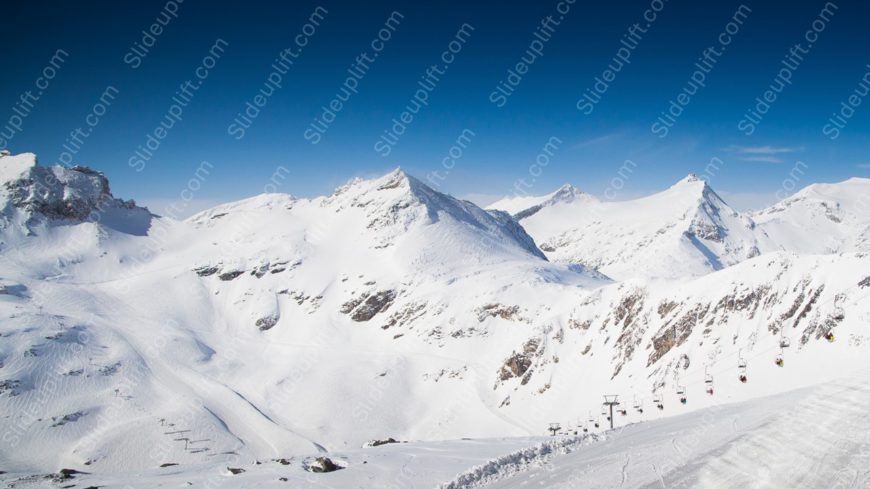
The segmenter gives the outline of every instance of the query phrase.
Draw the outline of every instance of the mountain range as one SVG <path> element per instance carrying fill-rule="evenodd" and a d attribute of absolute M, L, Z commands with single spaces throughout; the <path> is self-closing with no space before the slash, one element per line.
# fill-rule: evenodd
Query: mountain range
<path fill-rule="evenodd" d="M 165 464 L 252 464 L 260 460 L 331 453 L 383 439 L 435 440 L 540 434 L 554 420 L 587 427 L 601 420 L 601 395 L 619 394 L 637 420 L 662 417 L 727 401 L 747 400 L 823 381 L 840 371 L 867 367 L 870 276 L 868 246 L 870 179 L 810 186 L 770 208 L 747 215 L 733 210 L 703 180 L 691 175 L 661 193 L 628 202 L 603 201 L 567 185 L 542 198 L 506 199 L 485 209 L 436 191 L 399 169 L 376 179 L 351 181 L 329 196 L 305 199 L 274 193 L 221 205 L 180 221 L 156 215 L 132 201 L 113 197 L 105 175 L 85 167 L 42 167 L 33 154 L 0 155 L 0 431 L 0 456 L 14 472 L 45 473 L 65 467 L 107 473 L 147 470 Z"/>

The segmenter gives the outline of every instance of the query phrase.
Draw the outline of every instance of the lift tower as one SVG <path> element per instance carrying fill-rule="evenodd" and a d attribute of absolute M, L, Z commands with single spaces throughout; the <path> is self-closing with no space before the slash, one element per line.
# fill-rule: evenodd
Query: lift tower
<path fill-rule="evenodd" d="M 613 416 L 614 406 L 618 406 L 620 404 L 618 400 L 618 395 L 604 395 L 605 400 L 604 405 L 609 407 L 609 416 L 610 426 L 612 430 L 614 427 L 614 418 Z"/>

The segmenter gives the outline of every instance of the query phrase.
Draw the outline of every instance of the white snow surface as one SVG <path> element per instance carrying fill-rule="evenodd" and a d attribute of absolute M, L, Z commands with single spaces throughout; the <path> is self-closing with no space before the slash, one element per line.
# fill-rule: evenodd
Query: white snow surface
<path fill-rule="evenodd" d="M 547 259 L 520 223 L 567 207 L 547 205 L 519 223 L 504 212 L 487 211 L 435 191 L 399 170 L 376 179 L 352 181 L 327 197 L 300 199 L 281 194 L 267 194 L 208 210 L 179 223 L 113 197 L 102 174 L 84 168 L 42 168 L 26 155 L 0 157 L 3 218 L 0 227 L 0 465 L 1 478 L 22 487 L 45 479 L 19 479 L 69 468 L 85 472 L 90 485 L 123 486 L 136 473 L 135 486 L 181 486 L 189 479 L 255 486 L 284 477 L 312 487 L 429 487 L 456 482 L 508 484 L 505 474 L 534 473 L 521 461 L 543 455 L 553 462 L 580 455 L 602 432 L 601 395 L 618 393 L 631 410 L 620 422 L 645 421 L 632 430 L 687 412 L 691 426 L 695 410 L 719 406 L 756 399 L 817 384 L 870 366 L 870 258 L 859 248 L 820 255 L 774 248 L 747 259 L 746 246 L 763 240 L 744 215 L 731 214 L 714 192 L 696 181 L 683 181 L 658 199 L 681 202 L 680 211 L 662 205 L 661 211 L 698 236 L 713 223 L 729 230 L 722 241 L 701 242 L 731 267 L 704 267 L 697 242 L 649 243 L 649 261 L 684 252 L 685 276 L 658 278 L 643 275 L 617 282 L 581 264 Z M 549 422 L 560 422 L 567 432 L 590 432 L 563 450 L 540 449 Z M 327 475 L 304 472 L 316 456 L 328 456 L 347 468 Z M 365 443 L 389 437 L 410 442 L 363 449 Z M 826 198 L 854 202 L 857 197 L 826 188 Z M 629 247 L 613 240 L 612 250 L 630 261 Z M 739 361 L 747 363 L 748 383 L 737 382 Z M 714 377 L 715 396 L 704 393 L 706 375 Z M 680 387 L 689 392 L 686 406 L 676 400 Z M 231 477 L 226 467 L 244 467 L 247 472 Z M 663 398 L 663 412 L 651 405 L 655 395 Z M 785 368 L 772 362 L 783 353 Z M 408 480 L 394 478 L 414 468 Z M 779 351 L 782 337 L 792 345 Z M 41 180 L 48 172 L 63 178 Z"/>
<path fill-rule="evenodd" d="M 792 196 L 769 208 L 755 213 L 752 217 L 759 225 L 782 249 L 803 253 L 816 253 L 820 254 L 870 250 L 870 178 L 852 178 L 843 182 L 832 184 L 813 184 L 803 189 Z"/>
<path fill-rule="evenodd" d="M 527 196 L 502 200 L 489 207 L 509 211 L 532 236 L 551 260 L 566 263 L 581 263 L 617 280 L 636 278 L 677 278 L 702 275 L 736 264 L 763 253 L 782 250 L 805 254 L 870 251 L 870 179 L 855 178 L 836 184 L 813 184 L 774 206 L 752 214 L 739 213 L 733 209 L 701 178 L 690 175 L 667 190 L 644 198 L 626 201 L 597 200 L 569 185 L 543 197 Z"/>

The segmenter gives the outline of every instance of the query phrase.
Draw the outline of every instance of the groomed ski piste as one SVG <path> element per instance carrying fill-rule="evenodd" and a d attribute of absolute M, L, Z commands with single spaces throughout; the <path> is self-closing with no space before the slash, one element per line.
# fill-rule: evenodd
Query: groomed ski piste
<path fill-rule="evenodd" d="M 173 466 L 122 476 L 103 476 L 81 473 L 53 484 L 44 476 L 3 475 L 8 487 L 47 487 L 62 483 L 107 488 L 198 487 L 393 488 L 469 489 L 474 488 L 623 488 L 628 489 L 679 488 L 736 489 L 755 488 L 810 489 L 865 488 L 870 481 L 870 375 L 862 374 L 751 401 L 719 405 L 672 417 L 630 424 L 596 434 L 386 444 L 330 454 L 334 461 L 346 469 L 315 475 L 304 469 L 318 454 L 231 468 L 244 470 L 236 475 L 223 465 Z"/>

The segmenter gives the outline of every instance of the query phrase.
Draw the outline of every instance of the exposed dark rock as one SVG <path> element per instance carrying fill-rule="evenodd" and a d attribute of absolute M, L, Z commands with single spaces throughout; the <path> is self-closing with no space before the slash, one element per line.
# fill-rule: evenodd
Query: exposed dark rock
<path fill-rule="evenodd" d="M 870 276 L 867 277 L 858 283 L 859 286 L 863 288 L 864 287 L 870 287 Z"/>
<path fill-rule="evenodd" d="M 317 457 L 315 461 L 308 465 L 308 471 L 316 473 L 324 473 L 333 472 L 344 468 L 336 464 L 330 459 L 326 457 Z"/>
<path fill-rule="evenodd" d="M 209 276 L 213 275 L 219 271 L 219 268 L 215 266 L 209 266 L 207 265 L 196 268 L 193 270 L 198 276 L 203 277 Z"/>
<path fill-rule="evenodd" d="M 376 447 L 388 444 L 392 444 L 399 443 L 398 441 L 391 437 L 384 440 L 372 440 L 364 444 L 365 447 Z"/>
<path fill-rule="evenodd" d="M 815 291 L 806 304 L 800 313 L 797 317 L 794 323 L 793 327 L 797 327 L 801 320 L 805 318 L 809 313 L 812 310 L 813 306 L 817 301 L 824 289 L 824 284 Z"/>
<path fill-rule="evenodd" d="M 352 311 L 364 300 L 369 296 L 367 292 L 359 296 L 351 299 L 344 303 L 340 308 L 340 312 L 344 314 L 348 314 Z"/>
<path fill-rule="evenodd" d="M 80 474 L 87 474 L 89 473 L 79 471 L 74 469 L 65 468 L 60 470 L 57 474 L 54 475 L 53 479 L 56 481 L 62 481 L 71 479 Z"/>
<path fill-rule="evenodd" d="M 159 466 L 162 468 L 173 466 L 177 466 L 179 464 L 177 463 L 164 463 Z"/>
<path fill-rule="evenodd" d="M 246 472 L 245 471 L 245 470 L 241 468 L 233 468 L 227 467 L 227 469 L 231 474 L 235 475 Z"/>
<path fill-rule="evenodd" d="M 117 373 L 121 365 L 121 362 L 117 362 L 113 364 L 101 367 L 98 371 L 101 375 L 106 376 L 115 375 L 113 374 Z"/>
<path fill-rule="evenodd" d="M 683 344 L 691 334 L 695 326 L 703 326 L 706 315 L 710 308 L 709 304 L 699 305 L 692 310 L 668 322 L 661 328 L 653 339 L 652 344 L 653 349 L 648 360 L 647 366 L 650 366 L 659 360 L 673 348 Z"/>
<path fill-rule="evenodd" d="M 265 331 L 270 329 L 276 325 L 279 319 L 278 315 L 270 315 L 258 319 L 255 324 L 260 331 Z"/>
<path fill-rule="evenodd" d="M 60 418 L 56 417 L 52 417 L 52 421 L 56 421 L 50 427 L 56 427 L 66 425 L 64 424 L 75 422 L 86 414 L 82 412 L 74 412 L 76 413 L 67 414 Z"/>
<path fill-rule="evenodd" d="M 232 280 L 236 278 L 244 273 L 244 271 L 235 270 L 233 271 L 226 272 L 219 274 L 218 278 L 223 281 L 228 281 Z"/>
<path fill-rule="evenodd" d="M 394 290 L 386 290 L 380 291 L 373 295 L 368 295 L 356 308 L 352 309 L 351 319 L 358 322 L 363 322 L 371 319 L 380 312 L 385 311 L 391 306 L 398 293 Z M 346 304 L 342 308 L 342 312 L 347 311 Z"/>
<path fill-rule="evenodd" d="M 493 303 L 482 306 L 478 310 L 478 320 L 481 322 L 490 317 L 499 317 L 503 319 L 510 319 L 508 320 L 518 319 L 519 307 L 515 305 L 509 306 L 497 303 Z"/>
<path fill-rule="evenodd" d="M 679 305 L 677 302 L 668 301 L 664 301 L 660 303 L 657 309 L 657 312 L 661 318 L 665 317 Z"/>
<path fill-rule="evenodd" d="M 522 384 L 525 385 L 528 381 L 530 377 L 530 371 L 532 364 L 532 357 L 537 352 L 539 344 L 537 340 L 532 339 L 525 344 L 521 353 L 514 352 L 505 362 L 499 372 L 499 381 L 505 381 L 517 377 L 523 377 Z"/>
<path fill-rule="evenodd" d="M 267 263 L 255 268 L 251 271 L 251 275 L 257 278 L 261 278 L 268 273 L 270 269 L 270 265 Z"/>
<path fill-rule="evenodd" d="M 17 396 L 19 393 L 18 388 L 20 385 L 20 380 L 4 380 L 0 382 L 0 394 L 8 391 L 13 396 Z"/>
<path fill-rule="evenodd" d="M 568 324 L 569 328 L 582 330 L 584 331 L 589 330 L 593 322 L 592 320 L 588 320 L 582 321 L 572 318 L 568 320 Z"/>

